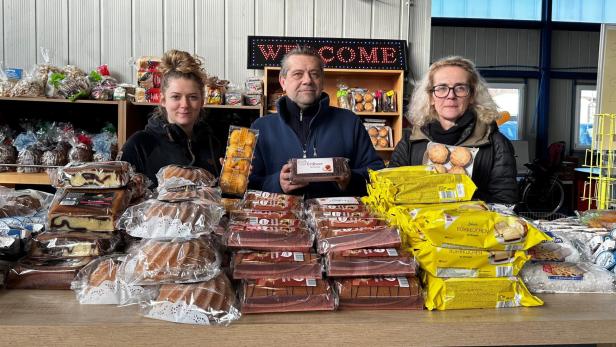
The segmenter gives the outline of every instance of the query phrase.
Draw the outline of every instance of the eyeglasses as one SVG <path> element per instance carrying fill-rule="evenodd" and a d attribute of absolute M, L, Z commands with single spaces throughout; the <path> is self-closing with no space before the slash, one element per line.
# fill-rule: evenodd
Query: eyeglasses
<path fill-rule="evenodd" d="M 468 84 L 458 84 L 452 87 L 448 87 L 447 85 L 440 85 L 436 86 L 431 89 L 435 97 L 440 98 L 446 98 L 449 94 L 452 89 L 454 96 L 459 97 L 465 97 L 469 95 L 471 89 Z"/>

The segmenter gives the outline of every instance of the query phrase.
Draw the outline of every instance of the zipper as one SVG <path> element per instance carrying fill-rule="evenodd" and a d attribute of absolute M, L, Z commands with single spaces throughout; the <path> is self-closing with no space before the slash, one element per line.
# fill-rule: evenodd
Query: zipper
<path fill-rule="evenodd" d="M 191 139 L 188 139 L 187 142 L 188 146 L 188 150 L 192 158 L 192 159 L 189 165 L 191 166 L 195 164 L 194 163 L 196 159 L 194 154 L 192 150 L 192 143 Z"/>
<path fill-rule="evenodd" d="M 321 102 L 319 102 L 319 105 L 317 111 L 313 117 L 310 121 L 309 126 L 309 130 L 306 142 L 304 145 L 304 158 L 306 158 L 306 148 L 310 140 L 312 132 L 312 124 L 321 111 Z M 313 158 L 319 157 L 317 156 L 316 145 L 316 139 L 313 145 Z M 302 111 L 300 111 L 300 121 L 302 117 Z"/>

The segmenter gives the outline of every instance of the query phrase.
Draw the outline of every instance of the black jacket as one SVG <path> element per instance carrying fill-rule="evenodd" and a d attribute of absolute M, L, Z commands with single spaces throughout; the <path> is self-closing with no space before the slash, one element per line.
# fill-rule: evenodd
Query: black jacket
<path fill-rule="evenodd" d="M 464 130 L 456 146 L 479 147 L 474 163 L 472 179 L 478 188 L 473 197 L 487 202 L 513 204 L 518 202 L 518 193 L 516 177 L 517 173 L 513 147 L 510 141 L 498 131 L 496 123 L 488 124 L 478 121 L 476 117 Z M 389 167 L 395 167 L 413 165 L 421 165 L 427 147 L 427 143 L 431 140 L 426 126 L 420 128 L 414 127 L 409 136 L 408 132 L 397 145 L 392 155 Z"/>
<path fill-rule="evenodd" d="M 189 165 L 205 168 L 217 177 L 221 169 L 217 158 L 223 157 L 222 148 L 211 133 L 210 128 L 202 121 L 198 121 L 194 126 L 192 138 L 189 139 L 185 132 L 178 125 L 168 123 L 162 116 L 154 115 L 151 116 L 145 129 L 132 135 L 123 146 L 121 159 L 135 165 L 136 171 L 146 175 L 152 181 L 153 186 L 157 186 L 156 174 L 160 168 L 170 164 Z"/>

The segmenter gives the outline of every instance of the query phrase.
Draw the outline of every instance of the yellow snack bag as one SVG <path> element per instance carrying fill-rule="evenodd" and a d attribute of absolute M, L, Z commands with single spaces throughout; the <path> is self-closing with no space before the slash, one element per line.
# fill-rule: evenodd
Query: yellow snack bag
<path fill-rule="evenodd" d="M 386 168 L 379 170 L 369 170 L 369 175 L 371 182 L 377 182 L 383 179 L 398 178 L 407 178 L 413 176 L 422 176 L 436 173 L 432 166 L 422 165 L 416 166 L 406 166 L 391 168 Z"/>
<path fill-rule="evenodd" d="M 543 301 L 529 292 L 522 280 L 516 277 L 476 278 L 440 278 L 424 273 L 423 280 L 426 291 L 425 306 L 430 310 L 464 309 L 481 308 L 503 308 L 523 306 L 529 307 L 543 305 Z"/>
<path fill-rule="evenodd" d="M 413 254 L 423 270 L 434 276 L 441 277 L 462 277 L 473 278 L 496 277 L 505 277 L 516 276 L 523 266 L 531 258 L 523 251 L 495 251 L 434 247 L 428 242 L 415 242 L 411 250 Z"/>
<path fill-rule="evenodd" d="M 523 219 L 515 216 L 505 215 L 489 211 L 428 211 L 417 215 L 415 221 L 417 228 L 426 239 L 436 246 L 452 248 L 466 248 L 492 250 L 526 250 L 544 241 L 551 240 L 551 238 Z"/>
<path fill-rule="evenodd" d="M 412 220 L 416 219 L 418 215 L 420 216 L 428 212 L 434 212 L 434 211 L 443 213 L 447 211 L 488 211 L 488 207 L 486 203 L 482 201 L 476 200 L 474 201 L 467 201 L 450 203 L 438 204 L 428 204 L 406 205 L 400 205 L 406 208 Z"/>
<path fill-rule="evenodd" d="M 392 203 L 399 204 L 440 203 L 462 201 L 470 201 L 477 188 L 469 176 L 458 174 L 431 174 L 393 182 L 389 188 L 388 197 Z"/>

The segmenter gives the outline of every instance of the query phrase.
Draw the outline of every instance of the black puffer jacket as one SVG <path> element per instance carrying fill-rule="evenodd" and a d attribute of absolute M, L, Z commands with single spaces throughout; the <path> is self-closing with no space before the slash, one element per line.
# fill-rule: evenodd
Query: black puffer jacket
<path fill-rule="evenodd" d="M 221 172 L 218 158 L 222 156 L 221 146 L 211 133 L 210 127 L 202 121 L 197 122 L 194 127 L 192 138 L 189 139 L 185 132 L 178 125 L 169 123 L 162 117 L 158 115 L 151 116 L 145 129 L 132 135 L 123 146 L 121 159 L 134 165 L 137 171 L 145 174 L 152 181 L 153 186 L 157 186 L 156 175 L 160 168 L 170 164 L 189 165 L 205 168 L 216 176 Z"/>
<path fill-rule="evenodd" d="M 486 124 L 475 119 L 463 131 L 461 136 L 455 146 L 478 147 L 479 150 L 475 159 L 473 168 L 472 179 L 478 188 L 473 197 L 487 202 L 513 204 L 518 201 L 518 194 L 516 177 L 517 173 L 513 147 L 510 141 L 499 132 L 496 123 Z M 431 141 L 427 127 L 414 127 L 410 135 L 407 133 L 397 145 L 392 155 L 389 167 L 395 167 L 413 165 L 421 165 L 429 141 Z"/>

